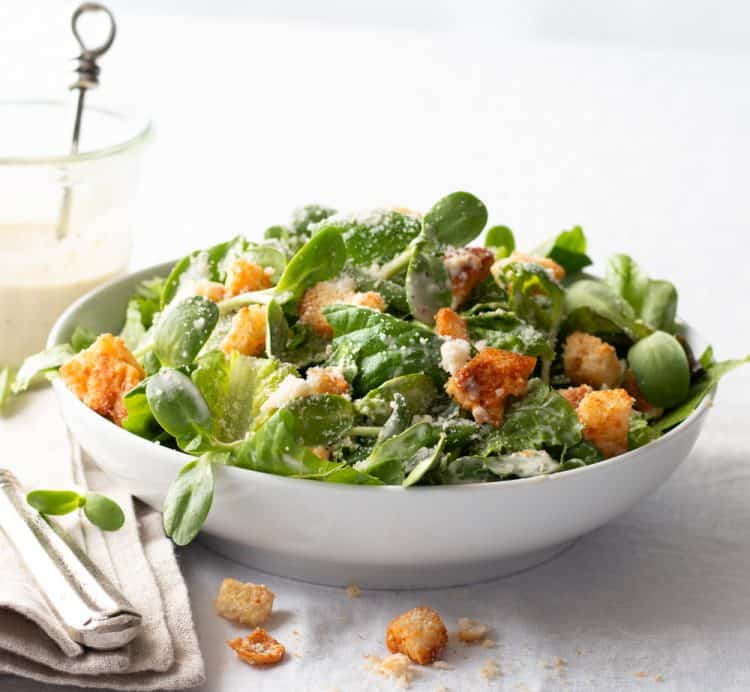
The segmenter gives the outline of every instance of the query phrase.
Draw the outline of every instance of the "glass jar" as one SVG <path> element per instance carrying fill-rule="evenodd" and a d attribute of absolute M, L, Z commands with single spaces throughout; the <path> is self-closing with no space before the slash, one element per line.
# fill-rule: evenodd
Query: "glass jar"
<path fill-rule="evenodd" d="M 139 118 L 87 105 L 84 111 L 79 153 L 69 154 L 74 112 L 68 103 L 46 101 L 29 102 L 0 102 L 0 365 L 17 365 L 27 356 L 43 348 L 51 326 L 62 311 L 80 295 L 126 271 L 132 243 L 131 224 L 140 163 L 144 147 L 151 134 L 150 122 Z"/>

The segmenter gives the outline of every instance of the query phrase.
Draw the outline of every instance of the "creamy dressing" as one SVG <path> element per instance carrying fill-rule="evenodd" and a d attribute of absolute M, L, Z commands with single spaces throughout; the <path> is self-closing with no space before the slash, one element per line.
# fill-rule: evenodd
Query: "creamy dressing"
<path fill-rule="evenodd" d="M 56 240 L 56 227 L 52 224 L 29 224 L 0 224 L 0 365 L 18 365 L 26 357 L 44 348 L 48 334 L 55 320 L 73 301 L 88 291 L 122 273 L 127 263 L 129 252 L 129 239 L 115 223 L 109 233 L 71 233 L 62 240 Z"/>

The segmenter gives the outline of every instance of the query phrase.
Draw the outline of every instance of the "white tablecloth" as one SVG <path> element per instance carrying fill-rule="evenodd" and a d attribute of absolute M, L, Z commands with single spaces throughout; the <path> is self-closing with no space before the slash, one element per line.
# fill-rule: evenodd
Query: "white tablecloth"
<path fill-rule="evenodd" d="M 746 248 L 750 200 L 747 191 L 750 108 L 747 54 L 726 55 L 525 39 L 516 43 L 489 24 L 472 33 L 332 26 L 227 18 L 138 15 L 115 5 L 120 21 L 118 43 L 102 63 L 102 86 L 97 96 L 141 102 L 156 118 L 157 136 L 146 163 L 133 266 L 139 268 L 241 232 L 257 233 L 302 202 L 321 201 L 347 208 L 394 202 L 421 209 L 456 187 L 472 190 L 488 202 L 493 222 L 511 225 L 526 248 L 561 228 L 583 224 L 595 259 L 623 249 L 635 255 L 652 275 L 672 278 L 681 290 L 681 311 L 713 341 L 721 358 L 745 354 L 750 346 L 750 324 L 744 302 L 750 290 Z M 384 655 L 384 629 L 391 616 L 420 602 L 438 608 L 453 629 L 459 616 L 491 623 L 497 649 L 454 648 L 445 655 L 456 671 L 424 671 L 412 688 L 571 690 L 744 690 L 750 688 L 750 460 L 748 375 L 737 375 L 723 387 L 695 453 L 660 491 L 618 520 L 584 538 L 558 559 L 534 570 L 490 585 L 426 593 L 369 593 L 350 601 L 341 590 L 320 588 L 254 573 L 215 556 L 197 544 L 181 552 L 208 669 L 207 691 L 389 689 L 392 685 L 362 670 L 363 654 Z M 63 6 L 42 1 L 0 7 L 3 68 L 0 81 L 7 94 L 49 93 L 69 80 L 63 58 L 72 56 Z M 286 664 L 264 672 L 242 665 L 223 642 L 237 631 L 213 614 L 212 600 L 224 576 L 266 582 L 278 595 L 272 630 L 293 652 Z M 505 674 L 490 684 L 478 672 L 487 660 L 495 659 Z M 41 687 L 14 681 L 11 690 L 40 692 Z M 558 655 L 568 664 L 545 668 Z"/>

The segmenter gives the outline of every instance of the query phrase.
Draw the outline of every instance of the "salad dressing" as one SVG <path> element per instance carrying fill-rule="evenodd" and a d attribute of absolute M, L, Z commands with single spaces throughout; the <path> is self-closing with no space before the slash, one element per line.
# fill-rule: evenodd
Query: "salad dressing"
<path fill-rule="evenodd" d="M 61 240 L 56 240 L 56 224 L 23 223 L 19 224 L 0 224 L 0 367 L 7 365 L 16 366 L 26 357 L 44 348 L 47 336 L 55 320 L 74 300 L 95 287 L 124 272 L 128 254 L 126 235 L 118 232 L 87 234 L 72 232 Z"/>

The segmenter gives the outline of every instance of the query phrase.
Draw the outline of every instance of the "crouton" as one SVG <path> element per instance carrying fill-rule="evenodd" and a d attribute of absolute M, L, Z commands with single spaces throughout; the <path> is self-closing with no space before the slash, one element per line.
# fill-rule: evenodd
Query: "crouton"
<path fill-rule="evenodd" d="M 634 400 L 634 408 L 646 415 L 650 419 L 662 417 L 664 410 L 663 408 L 654 406 L 648 402 L 638 388 L 635 378 L 631 369 L 627 369 L 625 376 L 625 388 Z"/>
<path fill-rule="evenodd" d="M 491 267 L 494 261 L 494 255 L 489 249 L 478 247 L 462 247 L 448 250 L 443 257 L 443 263 L 450 277 L 452 292 L 452 308 L 455 309 L 464 303 L 474 289 L 489 276 Z"/>
<path fill-rule="evenodd" d="M 281 661 L 285 654 L 285 648 L 282 644 L 272 637 L 262 628 L 258 627 L 247 636 L 230 640 L 226 643 L 233 649 L 242 660 L 251 665 L 272 665 Z"/>
<path fill-rule="evenodd" d="M 319 458 L 323 460 L 329 460 L 331 456 L 331 452 L 329 448 L 325 446 L 318 446 L 312 447 L 309 450 Z"/>
<path fill-rule="evenodd" d="M 335 394 L 342 395 L 348 393 L 349 389 L 349 385 L 339 368 L 331 366 L 327 367 L 315 367 L 309 368 L 306 374 L 306 379 L 310 387 L 311 394 Z"/>
<path fill-rule="evenodd" d="M 264 623 L 268 618 L 272 610 L 275 594 L 265 586 L 252 583 L 243 583 L 235 579 L 227 578 L 221 584 L 215 603 L 216 612 L 222 617 L 243 626 L 250 627 L 256 627 Z"/>
<path fill-rule="evenodd" d="M 588 440 L 606 457 L 611 457 L 626 452 L 628 448 L 628 437 L 629 423 L 632 410 L 633 400 L 624 389 L 611 389 L 613 390 L 593 391 L 583 398 L 576 410 L 577 415 L 584 427 L 583 432 L 584 438 Z"/>
<path fill-rule="evenodd" d="M 588 385 L 584 384 L 577 387 L 572 387 L 556 390 L 560 395 L 570 403 L 573 408 L 576 409 L 584 397 L 594 390 Z"/>
<path fill-rule="evenodd" d="M 253 304 L 242 308 L 233 316 L 229 333 L 225 336 L 220 345 L 221 349 L 226 353 L 236 351 L 247 356 L 258 356 L 262 354 L 265 348 L 266 332 L 266 310 L 265 306 Z"/>
<path fill-rule="evenodd" d="M 269 274 L 264 268 L 241 257 L 233 261 L 227 272 L 227 277 L 225 283 L 227 297 L 235 296 L 247 292 L 260 290 L 268 288 L 272 285 Z"/>
<path fill-rule="evenodd" d="M 539 257 L 516 251 L 509 256 L 509 261 L 535 264 L 544 268 L 558 281 L 562 280 L 566 273 L 564 268 L 552 259 L 544 257 Z"/>
<path fill-rule="evenodd" d="M 206 280 L 201 280 L 196 283 L 194 289 L 194 294 L 200 296 L 204 297 L 214 302 L 219 302 L 224 299 L 226 292 L 224 285 L 218 282 Z"/>
<path fill-rule="evenodd" d="M 595 336 L 584 332 L 574 332 L 569 335 L 565 342 L 563 353 L 563 362 L 565 373 L 575 385 L 587 384 L 596 389 L 617 387 L 621 384 L 623 372 L 614 347 Z"/>
<path fill-rule="evenodd" d="M 435 314 L 435 328 L 436 332 L 439 336 L 467 340 L 469 339 L 468 329 L 465 320 L 453 310 L 449 308 L 442 308 Z"/>
<path fill-rule="evenodd" d="M 416 607 L 396 617 L 390 624 L 387 630 L 386 643 L 390 652 L 405 654 L 414 662 L 420 664 L 428 664 L 437 659 L 439 654 L 445 646 L 448 638 L 446 628 L 438 613 L 431 608 L 423 607 Z"/>
<path fill-rule="evenodd" d="M 489 627 L 487 625 L 473 621 L 467 618 L 461 618 L 458 620 L 459 628 L 458 635 L 459 639 L 465 643 L 474 643 L 484 641 L 489 631 Z"/>
<path fill-rule="evenodd" d="M 382 312 L 386 305 L 381 295 L 376 292 L 357 293 L 354 281 L 349 276 L 333 281 L 320 282 L 305 291 L 300 302 L 298 313 L 301 322 L 311 327 L 316 333 L 325 338 L 329 339 L 333 338 L 333 330 L 326 320 L 321 310 L 327 306 L 337 304 L 348 304 L 371 308 Z"/>
<path fill-rule="evenodd" d="M 485 348 L 449 379 L 446 388 L 447 393 L 463 408 L 470 411 L 478 423 L 488 423 L 497 427 L 502 426 L 506 399 L 509 395 L 516 396 L 524 396 L 528 389 L 528 379 L 536 366 L 536 358 L 494 348 Z"/>
<path fill-rule="evenodd" d="M 127 413 L 122 396 L 145 378 L 144 370 L 129 350 L 121 338 L 106 333 L 99 336 L 92 345 L 72 358 L 60 368 L 60 374 L 64 382 L 83 403 L 98 413 L 109 418 L 120 426 Z"/>

